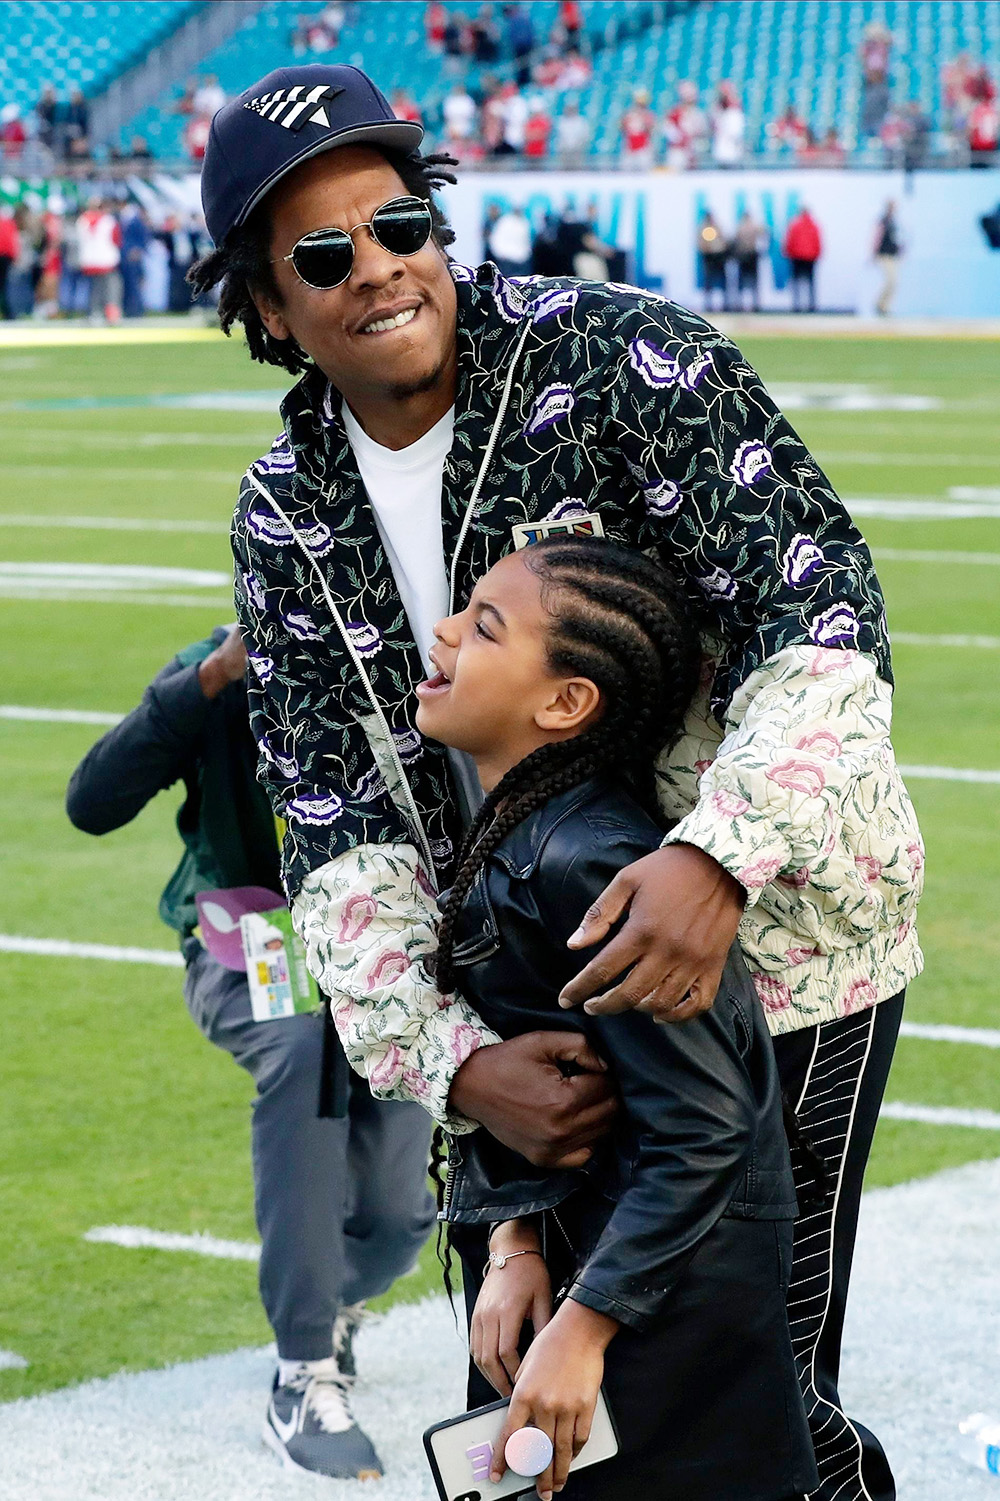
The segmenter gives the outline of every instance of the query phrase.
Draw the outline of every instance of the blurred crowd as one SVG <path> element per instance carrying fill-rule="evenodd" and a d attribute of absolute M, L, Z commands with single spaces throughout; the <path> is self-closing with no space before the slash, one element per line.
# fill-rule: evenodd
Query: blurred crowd
<path fill-rule="evenodd" d="M 83 314 L 100 323 L 142 316 L 148 311 L 190 312 L 195 305 L 185 279 L 190 265 L 211 248 L 201 215 L 164 211 L 155 222 L 140 204 L 120 202 L 94 193 L 80 209 L 51 194 L 47 201 L 25 201 L 12 208 L 0 205 L 0 317 L 48 319 L 64 314 Z"/>
<path fill-rule="evenodd" d="M 603 238 L 599 232 L 597 204 L 591 200 L 582 211 L 569 204 L 561 213 L 549 212 L 537 232 L 521 204 L 487 203 L 482 229 L 484 253 L 505 275 L 513 277 L 530 275 L 567 276 L 599 281 L 625 281 L 627 272 L 625 252 Z"/>

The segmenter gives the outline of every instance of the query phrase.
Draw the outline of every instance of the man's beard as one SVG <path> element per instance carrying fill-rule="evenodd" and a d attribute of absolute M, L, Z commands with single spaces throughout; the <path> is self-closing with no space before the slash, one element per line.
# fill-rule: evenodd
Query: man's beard
<path fill-rule="evenodd" d="M 445 368 L 446 362 L 442 360 L 440 364 L 424 375 L 407 381 L 391 385 L 387 388 L 387 393 L 390 400 L 403 402 L 415 396 L 426 393 L 434 389 L 441 381 Z"/>

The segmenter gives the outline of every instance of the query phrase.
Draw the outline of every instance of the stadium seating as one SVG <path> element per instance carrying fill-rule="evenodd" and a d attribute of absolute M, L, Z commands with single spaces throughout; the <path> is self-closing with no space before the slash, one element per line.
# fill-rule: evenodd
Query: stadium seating
<path fill-rule="evenodd" d="M 995 0 L 822 0 L 695 0 L 671 4 L 640 4 L 635 0 L 584 0 L 585 22 L 591 41 L 595 75 L 579 99 L 592 127 L 592 155 L 606 158 L 616 153 L 620 117 L 635 87 L 646 86 L 658 111 L 674 102 L 678 79 L 694 79 L 705 103 L 723 78 L 734 81 L 747 114 L 747 147 L 752 153 L 767 148 L 766 129 L 791 103 L 819 136 L 833 126 L 849 151 L 857 146 L 860 84 L 858 48 L 866 24 L 876 20 L 889 25 L 895 40 L 891 71 L 896 100 L 917 99 L 933 122 L 941 117 L 940 64 L 962 51 L 995 66 L 1000 57 L 1000 4 Z M 404 85 L 420 104 L 433 131 L 442 100 L 456 75 L 477 83 L 480 70 L 473 64 L 453 64 L 429 52 L 424 35 L 423 5 L 404 0 L 352 6 L 337 49 L 322 60 L 352 63 L 370 70 L 386 92 Z M 297 18 L 322 10 L 322 0 L 304 0 L 294 5 L 272 0 L 222 47 L 204 59 L 203 71 L 216 73 L 225 89 L 235 92 L 273 68 L 294 61 L 290 34 Z M 179 89 L 128 124 L 123 139 L 139 131 L 159 157 L 180 157 L 183 120 L 171 111 Z M 558 7 L 554 0 L 534 0 L 532 14 L 540 41 L 552 30 Z M 624 22 L 629 36 L 615 42 Z"/>
<path fill-rule="evenodd" d="M 45 84 L 51 83 L 62 98 L 77 86 L 92 97 L 200 7 L 194 0 L 135 0 L 131 3 L 119 3 L 115 0 L 50 4 L 24 3 L 20 0 L 6 0 L 0 7 L 0 102 L 17 104 L 25 113 L 35 104 Z"/>

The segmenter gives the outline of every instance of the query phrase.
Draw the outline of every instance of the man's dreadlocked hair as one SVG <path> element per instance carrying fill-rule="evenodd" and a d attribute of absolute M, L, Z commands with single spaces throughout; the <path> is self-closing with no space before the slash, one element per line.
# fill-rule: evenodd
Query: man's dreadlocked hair
<path fill-rule="evenodd" d="M 292 337 L 279 341 L 269 334 L 252 299 L 252 289 L 281 303 L 271 259 L 271 224 L 267 198 L 226 239 L 222 245 L 193 264 L 186 277 L 195 295 L 202 295 L 221 282 L 218 316 L 222 329 L 228 335 L 235 323 L 242 323 L 252 359 L 281 367 L 297 375 L 310 368 L 311 360 Z M 379 150 L 404 183 L 406 192 L 431 204 L 434 242 L 443 250 L 456 238 L 433 195 L 435 189 L 457 180 L 449 169 L 458 163 L 448 154 L 403 153 L 379 146 Z"/>
<path fill-rule="evenodd" d="M 676 575 L 639 553 L 603 539 L 549 538 L 526 548 L 521 556 L 541 582 L 541 600 L 551 619 L 546 642 L 547 665 L 553 673 L 586 676 L 601 690 L 601 718 L 575 738 L 542 746 L 511 768 L 487 797 L 463 842 L 453 883 L 442 903 L 437 952 L 432 962 L 438 989 L 446 993 L 454 989 L 453 950 L 457 917 L 481 867 L 506 836 L 535 809 L 600 772 L 607 772 L 624 781 L 638 801 L 658 820 L 654 767 L 659 753 L 676 742 L 699 678 L 700 650 L 696 608 Z M 447 1150 L 440 1126 L 432 1139 L 431 1174 L 436 1186 L 439 1214 L 444 1209 Z M 438 1248 L 448 1295 L 452 1296 L 450 1227 L 439 1221 Z"/>
<path fill-rule="evenodd" d="M 601 718 L 575 738 L 543 745 L 512 768 L 487 797 L 463 843 L 453 884 L 442 904 L 436 964 L 436 983 L 443 993 L 454 989 L 452 957 L 456 919 L 478 872 L 503 839 L 536 808 L 600 772 L 609 772 L 627 783 L 631 792 L 654 818 L 659 818 L 655 786 L 655 763 L 659 753 L 676 742 L 698 681 L 701 650 L 694 606 L 678 578 L 643 555 L 605 540 L 550 538 L 524 549 L 524 561 L 541 582 L 541 600 L 551 619 L 545 648 L 552 673 L 584 676 L 594 682 L 601 694 Z"/>

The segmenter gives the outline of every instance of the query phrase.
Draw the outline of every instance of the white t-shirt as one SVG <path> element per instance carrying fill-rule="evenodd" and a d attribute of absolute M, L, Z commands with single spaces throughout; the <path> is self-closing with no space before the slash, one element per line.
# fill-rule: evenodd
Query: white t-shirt
<path fill-rule="evenodd" d="M 444 555 L 442 525 L 442 471 L 453 440 L 455 408 L 451 408 L 425 435 L 403 449 L 393 450 L 376 443 L 361 426 L 344 400 L 341 409 L 347 436 L 375 514 L 376 522 L 421 659 L 429 676 L 436 672 L 428 653 L 434 642 L 434 625 L 449 614 L 449 585 Z M 466 823 L 483 798 L 474 765 L 462 752 L 449 751 Z"/>
<path fill-rule="evenodd" d="M 466 139 L 472 135 L 476 116 L 476 106 L 472 97 L 466 92 L 447 95 L 443 105 L 443 115 L 449 134 L 455 138 Z"/>

